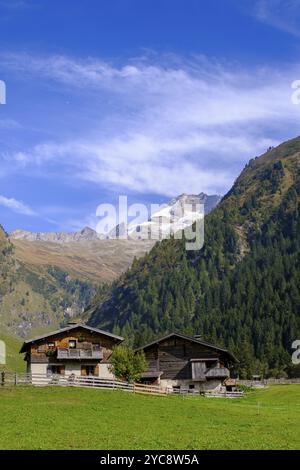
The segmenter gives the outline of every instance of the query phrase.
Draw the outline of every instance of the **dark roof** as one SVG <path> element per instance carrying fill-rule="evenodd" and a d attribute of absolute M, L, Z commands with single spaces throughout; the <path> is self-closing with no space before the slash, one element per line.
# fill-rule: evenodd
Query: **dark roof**
<path fill-rule="evenodd" d="M 179 333 L 175 333 L 173 332 L 158 339 L 154 341 L 136 349 L 136 351 L 140 351 L 159 343 L 165 340 L 174 336 L 193 342 L 206 346 L 217 351 L 222 352 L 228 355 L 234 362 L 238 362 L 237 358 L 231 353 L 226 349 L 217 346 L 207 342 L 191 336 L 184 335 Z"/>
<path fill-rule="evenodd" d="M 141 378 L 158 378 L 164 373 L 161 371 L 147 371 L 141 374 Z"/>
<path fill-rule="evenodd" d="M 108 336 L 121 342 L 125 339 L 124 338 L 102 330 L 91 327 L 85 324 L 79 323 L 74 325 L 65 327 L 55 331 L 39 336 L 33 338 L 24 342 L 20 351 L 20 353 L 26 352 L 27 346 L 30 344 L 43 339 L 46 338 L 65 332 L 75 329 L 79 328 L 83 328 L 89 331 Z"/>

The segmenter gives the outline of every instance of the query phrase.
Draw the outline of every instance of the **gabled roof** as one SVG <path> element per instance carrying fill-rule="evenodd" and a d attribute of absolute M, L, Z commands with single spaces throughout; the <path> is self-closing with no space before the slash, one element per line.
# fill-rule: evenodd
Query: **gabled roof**
<path fill-rule="evenodd" d="M 136 351 L 140 351 L 159 343 L 174 336 L 178 337 L 185 340 L 200 344 L 204 346 L 208 347 L 216 351 L 218 351 L 227 354 L 234 362 L 238 362 L 237 358 L 231 353 L 226 349 L 222 348 L 207 342 L 199 339 L 195 337 L 185 335 L 178 333 L 173 332 L 158 339 L 154 341 L 136 349 Z"/>
<path fill-rule="evenodd" d="M 30 344 L 43 339 L 48 338 L 61 333 L 70 331 L 74 329 L 81 328 L 88 330 L 88 331 L 93 332 L 107 336 L 108 336 L 120 342 L 121 342 L 125 339 L 124 338 L 102 330 L 91 327 L 85 324 L 80 323 L 70 326 L 70 325 L 61 329 L 52 332 L 39 336 L 33 338 L 24 342 L 20 351 L 20 353 L 26 352 L 27 346 Z"/>

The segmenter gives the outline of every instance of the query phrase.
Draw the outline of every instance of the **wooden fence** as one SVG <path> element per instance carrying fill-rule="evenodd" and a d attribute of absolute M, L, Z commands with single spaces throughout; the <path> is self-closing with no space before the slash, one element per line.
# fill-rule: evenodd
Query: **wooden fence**
<path fill-rule="evenodd" d="M 129 383 L 117 380 L 102 379 L 102 378 L 91 376 L 66 376 L 58 374 L 44 375 L 46 374 L 23 374 L 2 372 L 0 375 L 0 385 L 31 385 L 42 386 L 87 387 L 106 389 L 121 390 L 133 392 L 134 385 Z"/>
<path fill-rule="evenodd" d="M 48 375 L 42 374 L 11 373 L 7 372 L 0 372 L 0 386 L 13 385 L 57 386 L 66 387 L 87 387 L 99 389 L 120 390 L 132 393 L 157 396 L 178 395 L 190 396 L 203 395 L 213 397 L 220 397 L 237 398 L 243 396 L 243 392 L 213 392 L 183 389 L 163 388 L 159 386 L 141 384 L 137 383 L 133 384 L 124 381 L 107 379 L 91 376 L 68 376 L 57 374 L 52 374 Z"/>
<path fill-rule="evenodd" d="M 218 398 L 241 398 L 244 396 L 244 392 L 242 391 L 226 391 L 222 392 L 214 391 L 207 391 L 206 393 L 205 391 L 205 396 L 209 397 Z"/>
<path fill-rule="evenodd" d="M 259 381 L 255 380 L 237 380 L 238 384 L 243 385 L 250 387 L 262 387 L 270 385 L 285 385 L 300 384 L 300 378 L 287 379 L 285 378 L 278 379 L 274 378 L 270 378 L 268 379 L 263 379 Z"/>
<path fill-rule="evenodd" d="M 0 375 L 0 385 L 26 385 L 47 386 L 80 387 L 89 387 L 101 389 L 120 390 L 141 394 L 156 395 L 165 396 L 169 393 L 167 389 L 164 389 L 158 386 L 153 386 L 141 384 L 131 384 L 125 381 L 105 379 L 92 376 L 66 376 L 58 374 L 44 375 L 46 374 L 26 374 L 2 372 Z"/>
<path fill-rule="evenodd" d="M 172 393 L 171 390 L 159 387 L 159 386 L 146 385 L 137 383 L 135 383 L 134 386 L 134 393 L 142 394 L 166 396 L 170 393 Z"/>

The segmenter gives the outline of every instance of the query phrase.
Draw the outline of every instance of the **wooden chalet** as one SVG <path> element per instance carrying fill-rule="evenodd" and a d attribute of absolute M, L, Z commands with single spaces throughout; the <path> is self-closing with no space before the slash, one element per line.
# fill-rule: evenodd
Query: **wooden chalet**
<path fill-rule="evenodd" d="M 109 369 L 109 360 L 114 346 L 119 344 L 123 341 L 122 337 L 82 324 L 69 324 L 68 326 L 59 330 L 25 341 L 19 353 L 25 353 L 25 359 L 27 362 L 27 372 L 33 374 L 57 374 L 81 376 L 91 375 L 111 379 L 113 376 Z"/>
<path fill-rule="evenodd" d="M 172 333 L 154 341 L 136 350 L 139 351 L 144 350 L 147 363 L 147 370 L 142 376 L 142 382 L 148 384 L 156 384 L 166 387 L 193 389 L 202 390 L 217 390 L 222 388 L 224 382 L 230 375 L 230 369 L 237 359 L 227 350 L 206 342 L 197 337 L 188 336 L 176 333 Z"/>

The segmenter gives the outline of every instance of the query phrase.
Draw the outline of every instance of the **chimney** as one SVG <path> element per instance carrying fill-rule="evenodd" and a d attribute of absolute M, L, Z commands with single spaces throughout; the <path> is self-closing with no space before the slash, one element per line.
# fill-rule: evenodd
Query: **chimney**
<path fill-rule="evenodd" d="M 195 336 L 194 334 L 194 338 L 197 340 L 201 340 L 199 341 L 203 340 L 202 335 L 198 334 L 196 334 Z"/>

